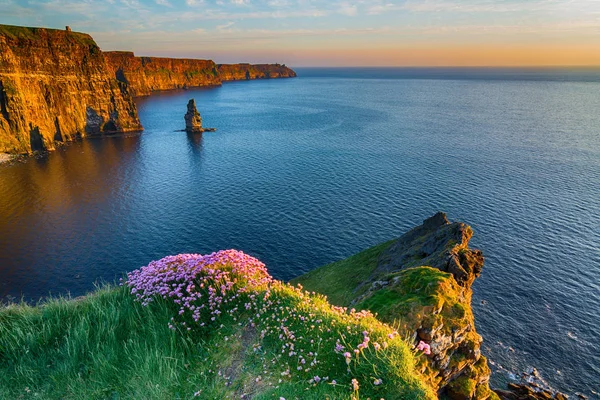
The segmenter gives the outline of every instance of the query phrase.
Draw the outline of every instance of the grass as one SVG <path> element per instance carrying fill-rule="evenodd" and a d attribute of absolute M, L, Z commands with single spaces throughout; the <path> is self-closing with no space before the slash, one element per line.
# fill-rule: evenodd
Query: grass
<path fill-rule="evenodd" d="M 171 307 L 165 302 L 155 302 L 149 307 L 142 307 L 129 293 L 128 288 L 103 288 L 92 294 L 76 300 L 55 299 L 42 306 L 13 305 L 0 310 L 0 399 L 34 398 L 52 399 L 173 398 L 187 398 L 182 394 L 207 383 L 197 373 L 202 370 L 203 357 L 197 343 L 168 329 L 167 325 L 172 313 Z"/>
<path fill-rule="evenodd" d="M 0 36 L 5 36 L 11 39 L 18 39 L 23 40 L 36 41 L 40 39 L 39 33 L 40 31 L 55 32 L 64 32 L 66 31 L 55 29 L 17 26 L 0 24 Z M 90 35 L 84 33 L 74 32 L 70 32 L 68 36 L 80 44 L 93 48 L 95 50 L 99 50 L 98 46 Z"/>
<path fill-rule="evenodd" d="M 332 306 L 325 298 L 278 281 L 253 286 L 252 279 L 236 274 L 231 265 L 212 263 L 211 267 L 226 272 L 213 282 L 198 275 L 190 280 L 203 289 L 187 286 L 187 291 L 216 289 L 220 300 L 219 313 L 201 313 L 198 322 L 176 302 L 178 296 L 153 296 L 146 306 L 138 300 L 129 287 L 106 287 L 84 297 L 73 300 L 55 298 L 40 306 L 12 305 L 0 309 L 0 399 L 192 399 L 226 399 L 231 398 L 284 399 L 431 399 L 436 396 L 414 368 L 421 356 L 391 328 L 368 313 L 356 313 Z M 175 267 L 170 262 L 156 274 L 167 274 Z M 197 296 L 193 305 L 200 307 L 207 296 Z M 357 391 L 352 387 L 353 378 L 360 385 Z M 169 284 L 178 285 L 177 278 Z"/>
<path fill-rule="evenodd" d="M 378 257 L 384 251 L 394 242 L 391 240 L 367 249 L 347 258 L 324 266 L 311 271 L 291 281 L 292 284 L 301 284 L 308 290 L 326 295 L 331 303 L 340 306 L 348 306 L 352 300 L 362 293 L 358 288 L 364 282 L 368 279 L 377 266 Z"/>

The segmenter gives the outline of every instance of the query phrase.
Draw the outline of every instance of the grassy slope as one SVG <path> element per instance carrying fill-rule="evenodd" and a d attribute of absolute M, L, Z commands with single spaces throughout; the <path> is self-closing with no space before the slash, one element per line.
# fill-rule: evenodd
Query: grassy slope
<path fill-rule="evenodd" d="M 356 319 L 331 308 L 324 298 L 303 293 L 289 286 L 275 283 L 271 293 L 272 305 L 264 305 L 254 328 L 248 325 L 249 313 L 232 317 L 225 314 L 216 326 L 200 331 L 169 330 L 168 323 L 178 308 L 164 300 L 154 301 L 147 308 L 134 301 L 127 288 L 105 288 L 78 300 L 52 300 L 46 305 L 34 307 L 16 305 L 0 309 L 0 399 L 32 398 L 55 399 L 187 399 L 191 398 L 214 399 L 239 398 L 243 394 L 251 394 L 254 399 L 349 399 L 358 393 L 360 398 L 411 399 L 432 399 L 432 393 L 415 372 L 415 355 L 400 338 L 387 339 L 390 328 L 371 317 Z M 335 341 L 341 337 L 350 351 L 360 341 L 364 330 L 370 330 L 371 341 L 390 342 L 385 352 L 369 348 L 353 359 L 348 372 L 345 359 L 333 350 Z M 285 317 L 288 328 L 294 330 L 297 338 L 295 350 L 308 358 L 310 352 L 318 353 L 320 362 L 313 366 L 301 365 L 296 357 L 289 357 L 281 350 L 285 343 L 278 335 L 278 321 Z M 338 384 L 310 384 L 313 374 L 338 380 Z M 359 378 L 361 386 L 359 393 L 352 392 L 349 381 L 353 377 Z M 371 381 L 377 377 L 384 378 L 384 385 L 374 385 Z M 281 374 L 287 370 L 292 372 L 288 377 Z"/>
<path fill-rule="evenodd" d="M 292 280 L 291 284 L 300 284 L 310 291 L 314 291 L 321 294 L 326 295 L 331 303 L 340 306 L 348 306 L 352 300 L 360 294 L 355 289 L 367 279 L 376 268 L 379 255 L 393 243 L 393 240 L 375 246 L 360 252 L 346 259 L 341 260 L 316 269 Z"/>
<path fill-rule="evenodd" d="M 190 392 L 208 383 L 199 372 L 203 371 L 203 351 L 197 344 L 168 329 L 168 322 L 171 316 L 171 309 L 166 303 L 157 302 L 148 307 L 143 307 L 134 301 L 126 288 L 111 289 L 105 288 L 78 300 L 53 300 L 41 307 L 18 305 L 0 309 L 0 399 L 30 398 L 57 398 L 80 399 L 105 398 L 176 398 Z"/>

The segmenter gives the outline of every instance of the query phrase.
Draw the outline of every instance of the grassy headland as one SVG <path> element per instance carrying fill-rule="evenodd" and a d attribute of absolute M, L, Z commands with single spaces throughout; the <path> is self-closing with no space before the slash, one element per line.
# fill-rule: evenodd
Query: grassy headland
<path fill-rule="evenodd" d="M 102 288 L 87 296 L 73 300 L 56 299 L 39 306 L 13 305 L 0 309 L 0 398 L 85 399 L 218 399 L 233 398 L 274 399 L 350 399 L 354 398 L 417 399 L 435 398 L 434 393 L 415 370 L 416 360 L 424 356 L 395 333 L 394 329 L 366 313 L 358 313 L 331 306 L 324 297 L 271 279 L 256 261 L 232 253 L 220 258 L 169 258 L 153 264 L 153 269 L 130 277 L 130 286 Z"/>
<path fill-rule="evenodd" d="M 0 398 L 85 399 L 325 399 L 431 399 L 435 398 L 495 400 L 498 396 L 488 386 L 490 371 L 480 350 L 481 338 L 476 332 L 471 307 L 471 285 L 484 264 L 481 252 L 467 248 L 473 231 L 466 224 L 449 222 L 440 212 L 395 241 L 387 242 L 310 272 L 289 284 L 274 280 L 261 262 L 234 249 L 211 254 L 170 256 L 128 274 L 124 287 L 106 287 L 76 300 L 56 299 L 35 307 L 22 304 L 0 308 Z"/>

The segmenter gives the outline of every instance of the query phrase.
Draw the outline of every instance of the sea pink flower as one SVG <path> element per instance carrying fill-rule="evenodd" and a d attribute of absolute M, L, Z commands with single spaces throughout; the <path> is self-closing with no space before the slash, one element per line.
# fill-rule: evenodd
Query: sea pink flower
<path fill-rule="evenodd" d="M 417 346 L 417 348 L 419 351 L 423 351 L 424 354 L 429 355 L 431 354 L 431 350 L 430 345 L 424 342 L 425 341 L 420 341 Z"/>
<path fill-rule="evenodd" d="M 359 389 L 359 384 L 358 382 L 354 377 L 351 382 L 352 387 L 354 391 L 358 391 Z"/>

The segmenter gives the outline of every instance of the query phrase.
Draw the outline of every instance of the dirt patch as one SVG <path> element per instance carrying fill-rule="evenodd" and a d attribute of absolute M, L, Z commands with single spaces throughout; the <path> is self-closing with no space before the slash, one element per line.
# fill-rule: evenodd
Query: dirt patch
<path fill-rule="evenodd" d="M 244 363 L 248 349 L 251 349 L 256 342 L 258 335 L 256 328 L 248 325 L 243 329 L 238 350 L 235 354 L 229 366 L 225 371 L 225 376 L 228 377 L 228 381 L 235 387 L 234 399 L 252 399 L 260 390 L 265 384 L 263 379 L 256 381 L 256 377 L 244 377 Z"/>

